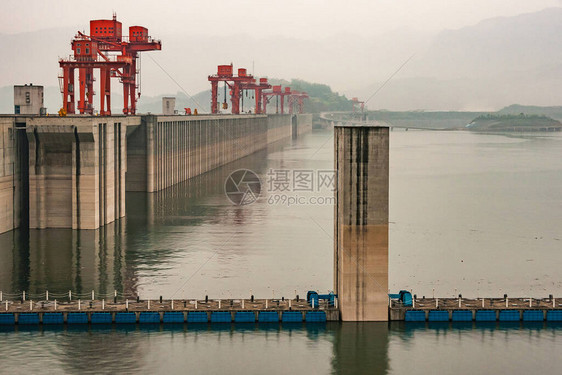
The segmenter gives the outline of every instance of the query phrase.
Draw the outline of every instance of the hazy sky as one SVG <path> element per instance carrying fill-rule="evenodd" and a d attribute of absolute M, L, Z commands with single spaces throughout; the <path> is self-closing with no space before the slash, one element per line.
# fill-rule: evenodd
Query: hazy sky
<path fill-rule="evenodd" d="M 114 10 L 121 19 L 126 18 L 128 25 L 135 23 L 147 26 L 153 35 L 185 32 L 210 35 L 235 34 L 239 33 L 268 36 L 279 35 L 311 38 L 320 37 L 342 32 L 367 35 L 385 32 L 405 27 L 421 30 L 440 30 L 446 28 L 458 28 L 475 23 L 483 19 L 498 16 L 508 16 L 535 11 L 548 7 L 561 5 L 561 0 L 358 0 L 212 0 L 190 1 L 181 0 L 161 1 L 147 0 L 127 1 L 105 0 L 86 1 L 72 0 L 1 0 L 0 33 L 16 33 L 58 27 L 77 27 L 86 28 L 90 19 L 109 18 Z"/>
<path fill-rule="evenodd" d="M 558 79 L 562 58 L 559 26 L 562 21 L 562 0 L 201 0 L 197 1 L 117 0 L 0 0 L 0 34 L 15 34 L 0 36 L 0 87 L 29 82 L 39 83 L 49 87 L 58 87 L 59 57 L 70 54 L 69 41 L 77 29 L 88 32 L 90 19 L 109 19 L 114 10 L 125 28 L 136 24 L 148 27 L 151 36 L 163 40 L 162 51 L 142 54 L 142 92 L 144 96 L 175 95 L 180 89 L 192 94 L 209 89 L 207 76 L 216 71 L 216 65 L 233 62 L 236 67 L 247 67 L 259 77 L 292 79 L 297 78 L 330 85 L 334 91 L 351 96 L 370 97 L 388 77 L 394 77 L 369 105 L 382 108 L 407 108 L 488 109 L 516 103 L 552 105 L 560 103 L 562 93 Z M 529 15 L 438 35 L 443 29 L 460 29 L 496 17 L 511 17 L 525 13 Z M 406 61 L 410 61 L 395 77 L 394 72 Z M 111 89 L 121 89 L 116 79 Z"/>

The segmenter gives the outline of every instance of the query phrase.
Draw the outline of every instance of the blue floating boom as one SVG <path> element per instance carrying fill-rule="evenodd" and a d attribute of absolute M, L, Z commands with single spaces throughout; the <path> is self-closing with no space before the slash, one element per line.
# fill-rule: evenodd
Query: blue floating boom
<path fill-rule="evenodd" d="M 425 311 L 417 310 L 407 310 L 405 313 L 405 321 L 414 322 L 425 322 L 426 318 L 425 317 Z"/>
<path fill-rule="evenodd" d="M 91 323 L 94 324 L 111 324 L 112 322 L 112 317 L 111 313 L 102 313 L 96 312 L 98 313 L 92 313 L 91 316 Z"/>
<path fill-rule="evenodd" d="M 260 311 L 258 315 L 258 321 L 261 323 L 274 323 L 279 322 L 279 315 L 277 312 L 273 311 Z M 302 316 L 301 319 L 302 321 Z"/>
<path fill-rule="evenodd" d="M 132 312 L 119 312 L 115 314 L 115 323 L 120 324 L 132 324 L 136 323 L 136 314 Z"/>
<path fill-rule="evenodd" d="M 139 323 L 144 324 L 159 324 L 160 322 L 160 314 L 157 312 L 141 312 L 139 316 Z"/>
<path fill-rule="evenodd" d="M 477 310 L 475 316 L 475 321 L 480 322 L 494 322 L 497 320 L 496 315 L 496 311 L 492 310 Z"/>
<path fill-rule="evenodd" d="M 472 311 L 468 310 L 456 310 L 452 312 L 452 321 L 455 322 L 470 322 L 473 320 L 472 315 Z"/>
<path fill-rule="evenodd" d="M 68 313 L 67 316 L 67 324 L 87 324 L 88 322 L 88 317 L 86 313 Z"/>
<path fill-rule="evenodd" d="M 222 311 L 224 312 L 212 312 L 211 315 L 211 322 L 214 323 L 231 323 L 232 321 L 232 317 L 230 312 L 226 312 Z"/>
<path fill-rule="evenodd" d="M 14 325 L 15 323 L 15 317 L 13 313 L 0 313 L 0 325 Z"/>
<path fill-rule="evenodd" d="M 39 314 L 37 313 L 20 313 L 18 317 L 18 324 L 24 325 L 28 324 L 32 324 L 34 325 L 39 324 Z"/>
<path fill-rule="evenodd" d="M 64 318 L 62 313 L 44 313 L 43 315 L 43 319 L 42 323 L 47 325 L 52 324 L 63 324 L 64 322 Z"/>
<path fill-rule="evenodd" d="M 282 314 L 282 322 L 294 322 L 298 323 L 303 321 L 302 314 L 301 312 L 295 311 L 284 311 Z"/>
<path fill-rule="evenodd" d="M 552 322 L 562 322 L 562 311 L 558 310 L 548 310 L 547 312 L 546 319 L 547 321 Z"/>
<path fill-rule="evenodd" d="M 325 311 L 308 311 L 307 313 L 306 311 L 305 319 L 307 323 L 322 322 L 326 322 L 326 315 Z"/>
<path fill-rule="evenodd" d="M 521 317 L 520 316 L 520 311 L 518 310 L 501 310 L 499 314 L 499 321 L 504 322 L 513 322 L 520 321 Z"/>
<path fill-rule="evenodd" d="M 163 317 L 163 323 L 184 323 L 184 316 L 183 312 L 164 312 Z"/>
<path fill-rule="evenodd" d="M 254 323 L 256 319 L 255 317 L 255 313 L 253 312 L 236 312 L 235 315 L 235 320 L 233 320 L 237 323 Z"/>
<path fill-rule="evenodd" d="M 527 310 L 523 312 L 523 321 L 532 322 L 540 322 L 544 321 L 544 311 L 542 310 Z"/>
<path fill-rule="evenodd" d="M 207 323 L 208 321 L 208 316 L 206 312 L 189 312 L 187 316 L 187 322 L 190 323 Z"/>
<path fill-rule="evenodd" d="M 448 311 L 434 310 L 430 310 L 428 316 L 428 321 L 433 322 L 448 322 L 449 320 L 449 313 Z"/>

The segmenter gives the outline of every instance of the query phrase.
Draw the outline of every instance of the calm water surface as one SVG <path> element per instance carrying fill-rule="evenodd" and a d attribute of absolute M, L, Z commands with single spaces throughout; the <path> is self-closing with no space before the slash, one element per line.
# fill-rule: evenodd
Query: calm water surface
<path fill-rule="evenodd" d="M 110 295 L 117 289 L 121 295 L 139 295 L 143 298 L 202 298 L 206 293 L 212 298 L 247 297 L 252 293 L 259 297 L 304 295 L 308 289 L 326 291 L 332 288 L 333 232 L 333 207 L 329 202 L 332 192 L 315 188 L 313 192 L 274 191 L 268 187 L 269 170 L 306 171 L 330 170 L 333 166 L 333 140 L 331 131 L 317 131 L 298 140 L 287 142 L 157 194 L 127 193 L 127 218 L 98 231 L 49 230 L 24 232 L 18 231 L 0 235 L 0 289 L 5 293 L 62 293 L 70 289 L 79 295 L 95 290 L 98 295 Z M 545 297 L 552 293 L 562 297 L 562 278 L 558 267 L 562 259 L 562 137 L 556 134 L 515 136 L 474 134 L 455 132 L 395 131 L 391 133 L 390 258 L 390 289 L 412 289 L 419 295 L 451 296 L 460 293 L 471 297 L 503 295 Z M 551 325 L 482 326 L 378 324 L 331 324 L 316 326 L 139 327 L 90 329 L 4 328 L 0 331 L 0 373 L 34 372 L 53 373 L 167 372 L 220 373 L 234 369 L 248 373 L 458 373 L 559 373 L 562 329 Z M 238 168 L 254 169 L 262 178 L 264 191 L 257 203 L 242 207 L 232 206 L 223 194 L 225 177 Z M 282 205 L 269 199 L 277 195 L 326 199 L 326 204 Z"/>

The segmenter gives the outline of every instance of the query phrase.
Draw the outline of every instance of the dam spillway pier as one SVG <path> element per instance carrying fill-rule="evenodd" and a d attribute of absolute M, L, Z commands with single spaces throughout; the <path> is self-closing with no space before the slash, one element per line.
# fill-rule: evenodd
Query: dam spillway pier
<path fill-rule="evenodd" d="M 335 127 L 335 164 L 337 186 L 335 212 L 334 259 L 334 276 L 335 290 L 340 301 L 341 317 L 343 321 L 388 321 L 388 232 L 389 176 L 389 127 L 374 126 L 340 125 Z"/>
<path fill-rule="evenodd" d="M 295 137 L 312 130 L 312 114 L 307 114 L 285 115 L 160 116 L 156 115 L 124 116 L 91 116 L 81 115 L 64 117 L 17 115 L 0 115 L 0 233 L 20 227 L 28 227 L 34 229 L 53 228 L 96 229 L 125 216 L 125 191 L 157 192 L 266 148 L 270 144 Z"/>

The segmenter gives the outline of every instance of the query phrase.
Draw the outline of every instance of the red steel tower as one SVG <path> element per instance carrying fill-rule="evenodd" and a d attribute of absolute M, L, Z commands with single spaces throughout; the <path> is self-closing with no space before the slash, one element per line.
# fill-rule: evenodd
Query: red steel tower
<path fill-rule="evenodd" d="M 357 105 L 359 105 L 362 113 L 364 110 L 364 101 L 359 101 L 357 97 L 353 97 L 351 100 L 353 107 L 353 111 L 354 113 L 357 109 Z"/>
<path fill-rule="evenodd" d="M 244 68 L 238 68 L 238 75 L 233 75 L 233 64 L 228 65 L 219 65 L 218 67 L 217 74 L 208 76 L 208 79 L 211 83 L 211 112 L 214 114 L 218 113 L 218 82 L 225 82 L 225 85 L 229 87 L 231 93 L 232 111 L 233 114 L 240 114 L 240 93 L 243 85 L 255 84 L 255 80 L 252 75 L 247 74 L 247 70 Z M 225 94 L 225 104 L 226 102 L 226 92 Z"/>
<path fill-rule="evenodd" d="M 155 40 L 148 36 L 148 29 L 141 26 L 130 26 L 128 38 L 122 35 L 122 25 L 114 15 L 112 20 L 90 20 L 90 35 L 85 35 L 79 31 L 71 43 L 74 54 L 67 59 L 60 59 L 59 63 L 63 72 L 61 78 L 61 91 L 63 95 L 63 106 L 60 112 L 71 114 L 76 113 L 74 80 L 75 70 L 78 69 L 79 75 L 79 92 L 78 111 L 82 114 L 93 114 L 93 95 L 94 69 L 100 69 L 100 115 L 111 115 L 111 77 L 118 77 L 123 85 L 124 102 L 123 113 L 134 115 L 136 111 L 136 103 L 140 94 L 140 90 L 137 95 L 137 76 L 138 72 L 136 62 L 139 52 L 155 50 L 161 50 L 161 41 Z"/>
<path fill-rule="evenodd" d="M 276 109 L 276 113 L 279 113 L 279 102 L 280 104 L 280 113 L 284 115 L 284 108 L 285 96 L 290 97 L 291 93 L 291 88 L 286 86 L 283 90 L 281 85 L 276 85 L 272 87 L 272 91 L 263 93 L 263 113 L 266 113 L 266 106 L 274 95 L 277 99 Z"/>
<path fill-rule="evenodd" d="M 290 95 L 289 96 L 289 112 L 290 114 L 294 113 L 295 101 L 297 104 L 297 109 L 299 114 L 305 113 L 304 112 L 304 100 L 305 98 L 309 98 L 308 94 L 306 92 L 292 91 Z"/>
<path fill-rule="evenodd" d="M 240 85 L 243 90 L 254 90 L 255 102 L 255 113 L 257 114 L 266 113 L 262 111 L 262 106 L 263 90 L 270 89 L 272 86 L 268 82 L 267 78 L 259 78 L 259 85 L 254 78 L 251 82 L 245 82 Z"/>

